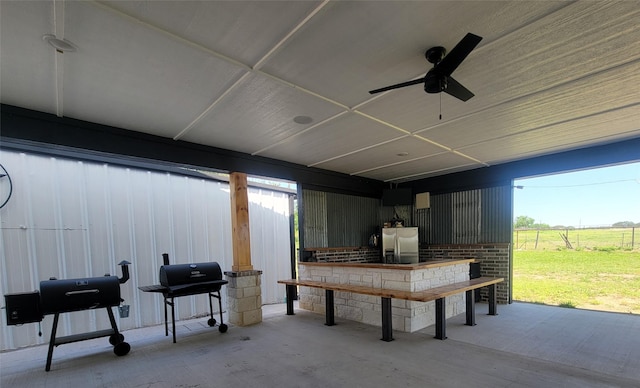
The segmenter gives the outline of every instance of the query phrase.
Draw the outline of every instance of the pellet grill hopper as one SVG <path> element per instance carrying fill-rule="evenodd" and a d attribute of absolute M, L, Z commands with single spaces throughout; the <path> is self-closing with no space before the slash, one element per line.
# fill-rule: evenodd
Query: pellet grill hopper
<path fill-rule="evenodd" d="M 175 316 L 175 307 L 174 298 L 179 297 L 207 293 L 209 297 L 210 317 L 207 324 L 212 327 L 216 325 L 217 321 L 213 316 L 213 309 L 212 298 L 218 299 L 220 320 L 219 331 L 224 334 L 228 329 L 227 325 L 223 323 L 222 306 L 222 302 L 220 292 L 222 286 L 229 282 L 222 279 L 222 272 L 218 262 L 208 262 L 185 264 L 178 264 L 170 265 L 168 254 L 162 254 L 164 265 L 160 267 L 159 274 L 160 285 L 141 286 L 137 287 L 142 291 L 147 292 L 163 293 L 164 300 L 165 335 L 168 336 L 168 315 L 167 306 L 171 306 L 171 312 L 173 343 L 176 343 Z"/>
<path fill-rule="evenodd" d="M 54 318 L 45 371 L 50 371 L 52 356 L 54 347 L 64 344 L 102 337 L 109 337 L 109 343 L 114 346 L 113 351 L 118 357 L 128 354 L 130 350 L 130 345 L 124 341 L 124 337 L 119 331 L 111 307 L 119 305 L 122 301 L 120 291 L 120 284 L 127 282 L 129 278 L 128 261 L 119 262 L 122 272 L 122 277 L 120 278 L 108 274 L 102 277 L 81 278 L 73 279 L 57 279 L 53 278 L 40 282 L 40 290 L 27 293 L 11 294 L 5 295 L 7 325 L 16 325 L 42 321 L 45 315 L 53 314 Z M 56 337 L 56 333 L 60 314 L 98 308 L 106 308 L 111 326 L 110 329 L 61 337 Z"/>

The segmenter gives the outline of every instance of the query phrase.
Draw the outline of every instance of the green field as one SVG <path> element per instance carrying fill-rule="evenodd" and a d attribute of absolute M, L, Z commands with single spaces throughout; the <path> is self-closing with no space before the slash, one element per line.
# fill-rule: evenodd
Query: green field
<path fill-rule="evenodd" d="M 603 249 L 599 248 L 595 250 L 581 249 L 562 249 L 540 248 L 540 239 L 538 250 L 514 250 L 514 259 L 513 296 L 514 300 L 585 309 L 640 314 L 640 251 Z"/>

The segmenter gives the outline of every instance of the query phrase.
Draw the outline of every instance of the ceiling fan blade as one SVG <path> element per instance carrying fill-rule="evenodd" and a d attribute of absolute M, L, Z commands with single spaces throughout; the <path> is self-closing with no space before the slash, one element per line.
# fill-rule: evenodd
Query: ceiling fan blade
<path fill-rule="evenodd" d="M 440 75 L 450 76 L 453 72 L 462 62 L 479 43 L 483 38 L 472 33 L 468 33 L 434 68 L 433 71 Z"/>
<path fill-rule="evenodd" d="M 369 91 L 370 94 L 374 94 L 394 89 L 400 88 L 417 84 L 424 83 L 425 81 L 425 77 L 423 77 L 423 78 L 415 80 L 405 82 L 385 87 L 382 88 Z"/>
<path fill-rule="evenodd" d="M 444 92 L 463 101 L 467 101 L 475 95 L 467 89 L 457 81 L 451 77 L 447 77 L 447 86 Z"/>

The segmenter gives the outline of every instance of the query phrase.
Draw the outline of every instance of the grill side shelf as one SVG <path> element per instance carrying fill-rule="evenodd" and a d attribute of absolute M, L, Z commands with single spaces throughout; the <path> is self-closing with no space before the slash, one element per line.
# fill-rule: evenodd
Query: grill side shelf
<path fill-rule="evenodd" d="M 144 292 L 156 292 L 160 293 L 165 292 L 169 290 L 167 287 L 160 285 L 150 285 L 146 286 L 138 286 L 139 289 Z"/>

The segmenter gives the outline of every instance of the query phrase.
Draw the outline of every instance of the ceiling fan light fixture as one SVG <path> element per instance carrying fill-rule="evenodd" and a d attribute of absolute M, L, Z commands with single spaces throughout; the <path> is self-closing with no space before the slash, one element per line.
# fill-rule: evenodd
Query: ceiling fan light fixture
<path fill-rule="evenodd" d="M 64 39 L 58 39 L 55 35 L 51 34 L 44 34 L 42 39 L 56 49 L 56 51 L 63 53 L 64 52 L 73 52 L 77 50 L 76 46 L 70 42 Z"/>

